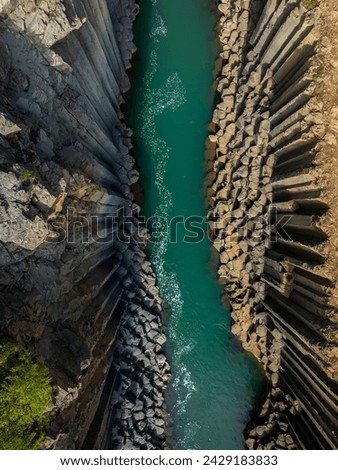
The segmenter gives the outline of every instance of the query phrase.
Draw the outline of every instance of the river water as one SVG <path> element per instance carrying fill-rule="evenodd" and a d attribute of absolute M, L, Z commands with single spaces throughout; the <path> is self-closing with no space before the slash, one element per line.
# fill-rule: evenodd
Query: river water
<path fill-rule="evenodd" d="M 141 0 L 141 11 L 135 23 L 135 42 L 138 49 L 132 74 L 132 90 L 128 99 L 127 122 L 134 132 L 135 153 L 141 176 L 140 182 L 144 193 L 142 208 L 143 216 L 153 218 L 149 226 L 154 237 L 149 249 L 149 255 L 155 269 L 162 296 L 168 307 L 167 331 L 173 376 L 168 402 L 173 421 L 176 449 L 242 449 L 244 445 L 242 431 L 262 385 L 261 373 L 255 361 L 244 352 L 231 334 L 231 317 L 220 301 L 222 290 L 216 279 L 217 266 L 212 260 L 211 242 L 201 234 L 206 232 L 206 223 L 200 223 L 206 213 L 205 198 L 203 191 L 205 172 L 204 146 L 213 109 L 215 93 L 212 89 L 214 64 L 218 51 L 217 40 L 214 30 L 216 23 L 215 0 Z"/>

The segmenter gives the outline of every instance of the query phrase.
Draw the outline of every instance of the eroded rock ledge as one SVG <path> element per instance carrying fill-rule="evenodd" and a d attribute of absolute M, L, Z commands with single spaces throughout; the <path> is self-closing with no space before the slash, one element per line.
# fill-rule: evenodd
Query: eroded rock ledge
<path fill-rule="evenodd" d="M 324 223 L 330 211 L 325 183 L 320 177 L 323 160 L 320 156 L 328 131 L 323 114 L 323 102 L 316 85 L 323 75 L 320 63 L 321 39 L 325 22 L 321 14 L 327 2 L 308 2 L 300 0 L 222 0 L 219 5 L 220 14 L 219 33 L 222 50 L 220 59 L 221 73 L 218 80 L 219 101 L 214 112 L 212 130 L 208 143 L 210 157 L 209 166 L 209 225 L 220 260 L 219 276 L 229 295 L 234 322 L 233 331 L 247 349 L 257 357 L 265 370 L 270 385 L 264 402 L 246 431 L 246 444 L 251 449 L 333 449 L 338 447 L 337 408 L 338 355 L 337 350 L 337 302 L 333 282 L 337 275 L 336 270 L 328 271 L 327 266 L 337 266 L 336 249 L 337 225 Z M 326 14 L 334 14 L 335 6 Z M 330 226 L 330 231 L 324 230 L 326 225 Z"/>
<path fill-rule="evenodd" d="M 130 187 L 138 178 L 133 159 L 129 154 L 131 132 L 124 124 L 120 106 L 130 83 L 126 73 L 134 48 L 132 41 L 132 24 L 138 9 L 133 0 L 26 0 L 0 0 L 0 7 L 0 214 L 0 250 L 1 332 L 13 336 L 20 344 L 33 350 L 48 367 L 56 388 L 51 413 L 51 427 L 42 447 L 47 448 L 159 448 L 164 447 L 163 392 L 169 377 L 169 367 L 162 349 L 165 341 L 161 323 L 161 302 L 151 266 L 146 260 L 144 252 L 147 236 L 138 219 L 139 208 L 134 204 Z"/>

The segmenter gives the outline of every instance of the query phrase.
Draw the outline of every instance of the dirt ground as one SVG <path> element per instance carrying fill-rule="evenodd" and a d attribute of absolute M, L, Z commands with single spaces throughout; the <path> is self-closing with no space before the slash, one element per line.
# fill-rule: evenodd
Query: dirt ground
<path fill-rule="evenodd" d="M 338 4 L 337 0 L 320 0 L 319 5 L 313 12 L 316 19 L 315 33 L 318 39 L 317 52 L 313 62 L 313 68 L 315 88 L 315 95 L 322 105 L 322 115 L 324 127 L 324 135 L 319 144 L 319 151 L 315 161 L 316 165 L 314 172 L 316 179 L 316 184 L 322 188 L 322 200 L 327 203 L 330 209 L 321 219 L 321 228 L 329 235 L 329 239 L 320 250 L 327 258 L 327 262 L 317 270 L 318 274 L 324 275 L 333 281 L 334 285 L 332 292 L 332 305 L 338 308 Z"/>

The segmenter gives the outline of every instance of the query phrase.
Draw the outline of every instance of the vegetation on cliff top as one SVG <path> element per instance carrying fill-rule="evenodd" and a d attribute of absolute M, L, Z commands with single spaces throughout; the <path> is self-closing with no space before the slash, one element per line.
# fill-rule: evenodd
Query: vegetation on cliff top
<path fill-rule="evenodd" d="M 44 436 L 48 422 L 47 411 L 50 405 L 52 388 L 47 373 L 47 369 L 36 362 L 33 355 L 27 350 L 23 350 L 14 342 L 0 339 L 0 450 L 35 449 Z"/>
<path fill-rule="evenodd" d="M 303 3 L 305 7 L 307 10 L 311 10 L 315 8 L 317 5 L 317 0 L 303 0 Z"/>

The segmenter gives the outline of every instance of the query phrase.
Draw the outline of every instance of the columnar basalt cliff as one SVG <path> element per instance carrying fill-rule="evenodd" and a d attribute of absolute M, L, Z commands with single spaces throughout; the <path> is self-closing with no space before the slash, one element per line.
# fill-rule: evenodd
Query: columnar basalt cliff
<path fill-rule="evenodd" d="M 147 235 L 138 218 L 139 209 L 133 202 L 131 185 L 139 179 L 129 152 L 131 132 L 124 123 L 120 107 L 123 102 L 122 94 L 130 87 L 126 71 L 135 48 L 132 42 L 132 24 L 138 9 L 133 0 L 0 0 L 0 7 L 0 242 L 1 331 L 35 352 L 38 358 L 47 365 L 55 387 L 49 431 L 42 448 L 160 448 L 164 447 L 163 392 L 169 377 L 169 367 L 162 350 L 165 341 L 160 318 L 161 304 L 152 269 L 144 254 Z"/>
<path fill-rule="evenodd" d="M 246 431 L 246 444 L 251 449 L 332 449 L 338 447 L 337 404 L 337 291 L 334 284 L 337 279 L 337 229 L 334 199 L 337 194 L 324 172 L 335 163 L 327 162 L 323 154 L 327 147 L 332 158 L 336 137 L 336 128 L 325 115 L 330 97 L 323 97 L 321 89 L 325 80 L 337 79 L 337 70 L 334 65 L 325 68 L 325 24 L 330 27 L 329 15 L 336 21 L 338 8 L 329 1 L 311 2 L 300 0 L 222 0 L 219 6 L 220 13 L 219 33 L 222 50 L 220 59 L 221 73 L 218 80 L 220 99 L 213 116 L 212 133 L 208 138 L 209 168 L 209 225 L 220 260 L 219 276 L 229 296 L 234 323 L 233 331 L 247 349 L 257 357 L 265 369 L 268 380 L 268 388 L 264 401 Z M 332 106 L 338 97 L 331 94 Z"/>

